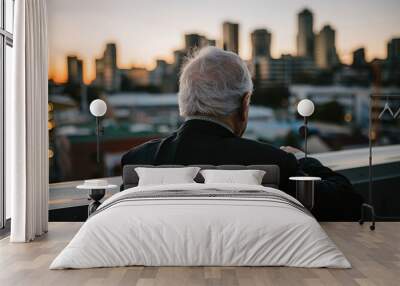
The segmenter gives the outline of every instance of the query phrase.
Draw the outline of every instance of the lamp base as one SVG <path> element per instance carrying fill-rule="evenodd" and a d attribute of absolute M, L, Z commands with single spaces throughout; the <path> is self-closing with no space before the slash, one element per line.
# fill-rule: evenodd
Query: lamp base
<path fill-rule="evenodd" d="M 89 204 L 88 211 L 88 216 L 95 212 L 100 205 L 101 204 L 100 200 L 104 197 L 106 189 L 90 189 L 89 194 L 90 199 L 94 200 Z"/>
<path fill-rule="evenodd" d="M 321 178 L 317 177 L 304 176 L 302 177 L 290 177 L 289 179 L 296 182 L 296 199 L 302 203 L 308 210 L 312 210 L 314 206 L 315 198 L 315 182 L 321 180 Z"/>
<path fill-rule="evenodd" d="M 363 203 L 361 207 L 361 219 L 359 220 L 359 224 L 362 225 L 365 221 L 365 209 L 369 209 L 371 213 L 371 220 L 372 222 L 370 226 L 370 230 L 375 230 L 375 218 L 376 220 L 374 208 L 373 206 L 369 204 Z"/>

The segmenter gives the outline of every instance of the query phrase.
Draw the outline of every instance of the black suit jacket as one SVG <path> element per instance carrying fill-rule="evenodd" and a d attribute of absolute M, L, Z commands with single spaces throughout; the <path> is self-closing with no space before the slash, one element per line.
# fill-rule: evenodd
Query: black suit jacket
<path fill-rule="evenodd" d="M 328 194 L 328 200 L 323 200 L 321 193 L 341 194 L 344 192 L 353 193 L 351 184 L 345 177 L 323 166 L 318 160 L 311 158 L 303 159 L 299 161 L 293 155 L 267 144 L 239 137 L 224 127 L 216 123 L 198 119 L 187 120 L 176 132 L 165 138 L 153 140 L 134 148 L 123 155 L 121 162 L 122 166 L 126 164 L 146 164 L 155 165 L 174 164 L 187 165 L 200 164 L 223 165 L 237 164 L 242 165 L 267 164 L 277 164 L 280 168 L 280 189 L 291 195 L 295 195 L 295 185 L 289 181 L 289 176 L 303 175 L 307 173 L 314 176 L 318 176 L 323 179 L 317 186 L 316 205 L 313 212 L 317 217 L 327 220 L 333 215 L 331 210 L 328 215 L 323 212 L 328 208 L 321 203 L 330 204 L 333 198 Z M 350 212 L 342 209 L 340 213 L 346 217 Z M 355 212 L 350 211 L 353 217 Z"/>

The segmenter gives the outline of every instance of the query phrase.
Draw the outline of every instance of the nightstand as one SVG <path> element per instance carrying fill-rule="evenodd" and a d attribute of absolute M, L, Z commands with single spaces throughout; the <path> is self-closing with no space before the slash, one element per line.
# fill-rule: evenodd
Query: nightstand
<path fill-rule="evenodd" d="M 75 188 L 80 189 L 85 189 L 89 190 L 89 196 L 92 201 L 89 205 L 88 208 L 88 216 L 89 216 L 96 211 L 96 209 L 100 206 L 101 202 L 100 201 L 105 195 L 106 190 L 109 189 L 116 188 L 117 186 L 118 185 L 113 185 L 107 184 L 107 180 L 86 180 L 83 185 L 79 185 Z"/>

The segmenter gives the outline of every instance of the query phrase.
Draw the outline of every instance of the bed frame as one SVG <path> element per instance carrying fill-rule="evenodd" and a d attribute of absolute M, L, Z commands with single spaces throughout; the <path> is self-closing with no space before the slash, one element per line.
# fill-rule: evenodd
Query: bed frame
<path fill-rule="evenodd" d="M 219 166 L 211 165 L 187 165 L 192 166 L 199 167 L 202 169 L 210 169 L 233 170 L 239 170 L 254 169 L 267 171 L 263 178 L 262 183 L 263 186 L 278 188 L 280 180 L 280 171 L 279 166 L 275 165 L 251 165 L 247 166 L 241 165 L 217 165 Z M 123 178 L 123 183 L 121 186 L 121 191 L 130 188 L 137 186 L 139 179 L 138 175 L 135 170 L 136 167 L 146 167 L 150 168 L 155 167 L 161 168 L 182 167 L 186 167 L 183 165 L 161 165 L 157 166 L 151 165 L 125 165 L 123 169 L 122 180 Z M 196 176 L 195 181 L 199 183 L 203 183 L 204 179 L 200 173 Z"/>

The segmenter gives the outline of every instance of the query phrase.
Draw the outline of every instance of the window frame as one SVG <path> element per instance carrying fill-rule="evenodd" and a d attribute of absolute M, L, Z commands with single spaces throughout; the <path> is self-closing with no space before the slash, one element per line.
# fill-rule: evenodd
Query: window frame
<path fill-rule="evenodd" d="M 5 175 L 5 107 L 6 83 L 6 66 L 7 56 L 6 54 L 7 46 L 13 48 L 13 34 L 6 30 L 6 23 L 7 19 L 6 17 L 10 15 L 6 15 L 6 0 L 0 0 L 1 10 L 0 33 L 0 64 L 1 62 L 0 71 L 0 130 L 0 229 L 4 229 L 6 225 L 6 210 Z M 12 10 L 14 14 L 15 1 L 16 0 L 12 0 L 13 9 Z M 12 19 L 14 15 L 11 15 Z"/>

